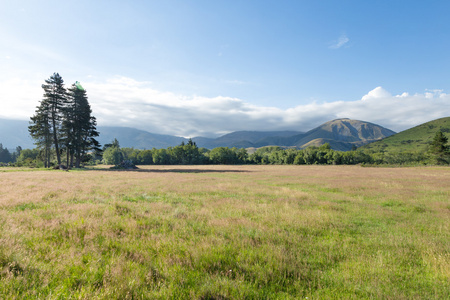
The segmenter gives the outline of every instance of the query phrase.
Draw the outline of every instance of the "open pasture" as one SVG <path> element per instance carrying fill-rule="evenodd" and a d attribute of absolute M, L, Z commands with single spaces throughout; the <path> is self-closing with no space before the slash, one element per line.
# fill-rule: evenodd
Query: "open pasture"
<path fill-rule="evenodd" d="M 148 166 L 136 171 L 87 170 L 83 171 L 22 171 L 0 172 L 0 298 L 79 299 L 253 299 L 349 299 L 373 298 L 396 299 L 449 299 L 450 292 L 450 168 L 365 168 L 357 166 Z"/>

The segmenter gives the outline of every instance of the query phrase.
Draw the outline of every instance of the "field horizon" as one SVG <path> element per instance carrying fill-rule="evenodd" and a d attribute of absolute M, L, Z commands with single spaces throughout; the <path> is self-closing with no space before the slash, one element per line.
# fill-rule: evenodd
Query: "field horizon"
<path fill-rule="evenodd" d="M 450 297 L 450 167 L 373 168 L 356 166 L 209 165 L 205 166 L 140 166 L 139 170 L 123 171 L 100 169 L 61 171 L 50 170 L 0 169 L 0 298 L 61 299 L 300 299 L 343 299 L 379 298 L 390 299 L 444 299 Z"/>

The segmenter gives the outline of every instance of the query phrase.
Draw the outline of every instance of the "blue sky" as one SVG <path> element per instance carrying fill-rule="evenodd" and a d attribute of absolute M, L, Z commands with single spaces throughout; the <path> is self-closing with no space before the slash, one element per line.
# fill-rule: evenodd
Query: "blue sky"
<path fill-rule="evenodd" d="M 54 72 L 58 72 L 69 85 L 77 80 L 85 86 L 99 125 L 131 126 L 154 132 L 187 136 L 220 134 L 237 130 L 307 130 L 333 118 L 347 117 L 373 122 L 397 131 L 437 118 L 450 115 L 450 36 L 449 1 L 168 1 L 3 1 L 0 5 L 0 97 L 3 106 L 0 117 L 26 119 L 31 116 L 42 95 L 41 84 Z"/>

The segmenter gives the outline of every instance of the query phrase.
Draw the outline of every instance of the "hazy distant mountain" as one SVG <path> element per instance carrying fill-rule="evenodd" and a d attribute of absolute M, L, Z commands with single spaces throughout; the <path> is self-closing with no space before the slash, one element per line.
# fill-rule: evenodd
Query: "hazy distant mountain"
<path fill-rule="evenodd" d="M 29 121 L 19 120 L 0 119 L 0 143 L 2 143 L 3 147 L 6 147 L 10 150 L 15 150 L 16 146 L 20 146 L 24 149 L 30 149 L 35 147 L 31 138 L 28 131 Z"/>
<path fill-rule="evenodd" d="M 195 138 L 193 139 L 199 147 L 211 148 L 210 149 L 217 147 L 229 147 L 244 148 L 253 147 L 259 144 L 259 142 L 268 138 L 272 138 L 287 137 L 295 135 L 300 134 L 300 132 L 294 131 L 237 131 L 222 136 L 218 138 L 214 139 Z M 268 145 L 265 142 L 264 145 Z"/>
<path fill-rule="evenodd" d="M 239 131 L 230 133 L 217 138 L 196 137 L 192 139 L 201 147 L 212 149 L 216 147 L 233 147 L 242 148 L 270 146 L 281 146 L 303 148 L 314 145 L 319 146 L 328 142 L 334 150 L 350 150 L 353 145 L 360 146 L 394 134 L 394 132 L 375 124 L 361 121 L 346 119 L 340 119 L 326 122 L 320 126 L 305 133 L 294 131 Z M 133 147 L 139 149 L 165 148 L 176 146 L 183 142 L 187 142 L 186 138 L 169 135 L 162 135 L 127 127 L 117 127 L 99 126 L 98 130 L 100 133 L 99 142 L 103 145 L 117 138 L 122 147 Z M 19 145 L 23 148 L 34 148 L 33 142 L 28 133 L 28 121 L 20 121 L 0 119 L 0 143 L 12 150 Z"/>
<path fill-rule="evenodd" d="M 434 120 L 414 127 L 403 131 L 379 141 L 364 146 L 364 149 L 369 149 L 378 152 L 383 151 L 387 152 L 396 151 L 426 151 L 429 144 L 433 139 L 437 131 L 442 131 L 450 140 L 450 117 L 447 117 Z"/>
<path fill-rule="evenodd" d="M 112 127 L 100 126 L 97 128 L 100 134 L 98 141 L 103 145 L 109 143 L 116 138 L 119 142 L 121 147 L 132 147 L 138 149 L 167 148 L 167 147 L 179 145 L 183 141 L 187 142 L 186 138 L 168 135 L 164 135 L 156 134 L 145 131 L 127 127 Z"/>

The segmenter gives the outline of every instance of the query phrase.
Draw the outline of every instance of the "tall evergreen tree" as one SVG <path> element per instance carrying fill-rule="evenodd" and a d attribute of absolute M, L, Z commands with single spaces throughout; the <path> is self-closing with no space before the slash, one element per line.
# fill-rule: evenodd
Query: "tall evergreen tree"
<path fill-rule="evenodd" d="M 449 163 L 450 155 L 450 146 L 446 143 L 448 143 L 448 138 L 444 135 L 442 131 L 438 131 L 430 144 L 428 149 L 429 153 L 433 156 L 437 164 L 447 164 Z"/>
<path fill-rule="evenodd" d="M 58 73 L 54 73 L 42 86 L 44 90 L 44 97 L 40 104 L 45 103 L 49 110 L 49 120 L 51 132 L 57 158 L 58 165 L 62 164 L 61 163 L 60 147 L 59 136 L 63 114 L 64 108 L 66 104 L 67 100 L 67 92 L 64 86 L 64 82 L 62 78 Z"/>
<path fill-rule="evenodd" d="M 67 105 L 65 109 L 65 116 L 63 124 L 63 130 L 65 133 L 65 141 L 68 157 L 70 156 L 70 165 L 72 166 L 75 157 L 75 167 L 79 167 L 84 156 L 88 150 L 93 150 L 100 151 L 100 144 L 95 138 L 99 136 L 99 134 L 96 129 L 96 118 L 91 115 L 92 111 L 90 105 L 89 105 L 86 91 L 78 84 L 73 84 L 71 88 L 69 89 Z"/>
<path fill-rule="evenodd" d="M 91 115 L 92 111 L 87 99 L 86 92 L 77 81 L 68 91 L 64 87 L 64 81 L 58 73 L 54 73 L 42 86 L 45 92 L 42 100 L 30 122 L 29 131 L 36 144 L 43 154 L 45 167 L 50 167 L 50 155 L 52 152 L 52 144 L 57 158 L 58 165 L 61 165 L 61 153 L 65 150 L 67 157 L 67 164 L 72 167 L 75 161 L 75 167 L 79 167 L 88 150 L 101 151 L 99 142 L 95 139 L 99 134 L 96 129 L 96 119 Z"/>

